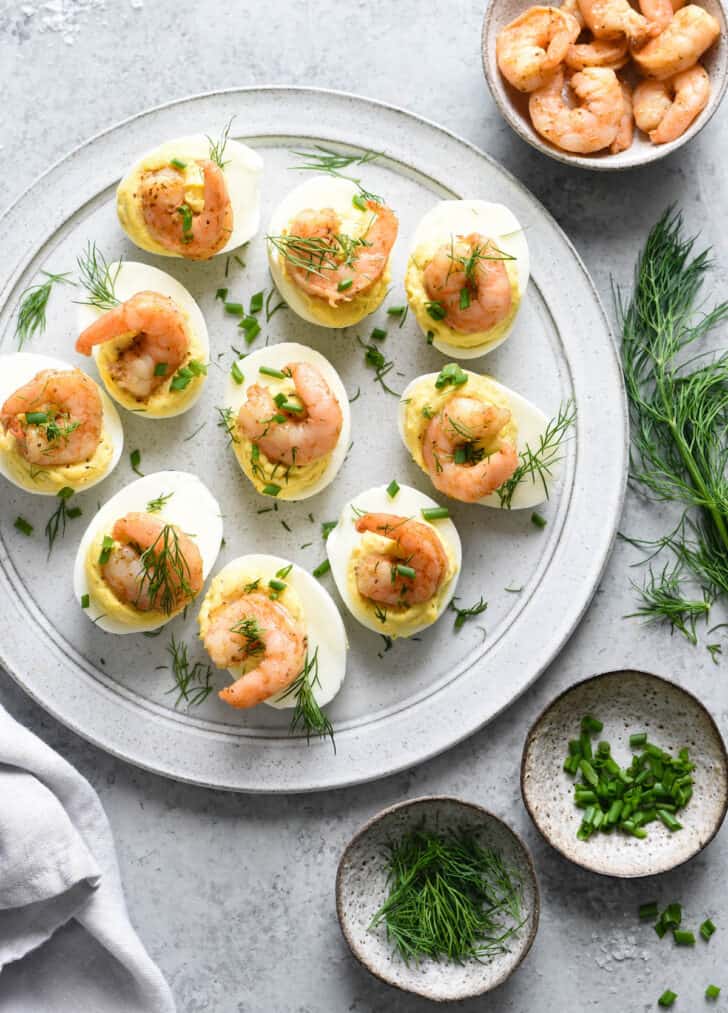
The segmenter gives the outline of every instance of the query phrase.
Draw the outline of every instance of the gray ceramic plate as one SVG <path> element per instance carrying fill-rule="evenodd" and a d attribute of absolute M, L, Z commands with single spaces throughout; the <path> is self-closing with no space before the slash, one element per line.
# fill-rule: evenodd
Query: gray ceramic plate
<path fill-rule="evenodd" d="M 532 859 L 523 841 L 501 820 L 478 805 L 445 796 L 432 796 L 400 803 L 378 813 L 356 834 L 343 853 L 337 872 L 336 889 L 337 914 L 344 935 L 354 955 L 369 971 L 389 984 L 439 1002 L 453 1001 L 479 995 L 500 985 L 516 970 L 530 949 L 537 931 L 539 918 L 539 890 Z M 420 828 L 430 831 L 462 829 L 474 835 L 481 846 L 499 851 L 506 865 L 520 880 L 522 888 L 522 926 L 509 942 L 506 950 L 482 962 L 468 961 L 460 965 L 430 960 L 407 964 L 392 949 L 383 926 L 370 930 L 372 918 L 387 897 L 386 858 L 388 846 L 409 831 Z"/>
<path fill-rule="evenodd" d="M 422 214 L 441 198 L 480 196 L 509 205 L 525 227 L 531 251 L 532 277 L 512 338 L 486 359 L 471 364 L 491 372 L 553 415 L 564 398 L 575 397 L 579 413 L 576 438 L 568 444 L 560 480 L 545 511 L 549 526 L 539 531 L 530 521 L 530 511 L 509 513 L 456 504 L 452 515 L 463 539 L 465 562 L 458 592 L 467 605 L 484 595 L 490 604 L 486 615 L 454 634 L 451 613 L 415 641 L 398 643 L 384 654 L 382 640 L 345 615 L 350 645 L 347 682 L 329 710 L 337 731 L 337 754 L 327 743 L 287 737 L 287 714 L 264 707 L 236 714 L 213 695 L 201 708 L 175 711 L 166 648 L 168 636 L 115 638 L 92 626 L 72 600 L 69 575 L 84 521 L 74 521 L 48 560 L 41 533 L 51 507 L 47 498 L 29 496 L 5 483 L 0 487 L 0 654 L 4 664 L 35 699 L 78 732 L 118 756 L 169 776 L 222 788 L 252 791 L 301 791 L 365 781 L 414 764 L 466 737 L 513 701 L 550 662 L 575 627 L 596 586 L 613 540 L 624 491 L 627 427 L 618 358 L 602 308 L 580 260 L 560 229 L 530 193 L 485 155 L 437 127 L 396 109 L 346 95 L 309 90 L 271 88 L 231 91 L 186 100 L 145 113 L 99 136 L 65 158 L 29 189 L 2 221 L 3 256 L 0 268 L 0 348 L 11 351 L 19 294 L 42 270 L 71 271 L 87 240 L 94 239 L 108 258 L 154 259 L 133 248 L 116 225 L 114 185 L 134 157 L 161 140 L 198 130 L 215 133 L 235 113 L 235 135 L 260 150 L 265 160 L 263 227 L 280 195 L 306 177 L 291 170 L 290 149 L 319 142 L 385 151 L 379 163 L 366 167 L 366 186 L 385 195 L 400 216 L 401 238 L 395 251 L 392 303 L 405 301 L 401 285 L 409 237 Z M 204 395 L 192 411 L 179 419 L 151 422 L 124 412 L 127 452 L 140 447 L 145 473 L 171 467 L 197 471 L 223 504 L 226 543 L 217 567 L 255 546 L 313 568 L 325 557 L 319 522 L 338 517 L 342 504 L 364 488 L 398 479 L 430 492 L 429 484 L 401 446 L 396 429 L 397 401 L 376 384 L 354 336 L 388 320 L 383 309 L 359 329 L 334 333 L 308 325 L 288 312 L 278 312 L 258 340 L 306 342 L 330 357 L 351 395 L 362 389 L 352 408 L 352 451 L 335 483 L 313 499 L 258 515 L 271 502 L 258 498 L 236 464 L 215 421 L 226 371 L 212 368 Z M 226 280 L 224 256 L 202 265 L 167 259 L 160 266 L 181 280 L 198 300 L 207 318 L 214 358 L 229 367 L 229 350 L 240 334 L 213 295 L 222 284 L 239 300 L 270 284 L 262 235 L 251 243 L 243 271 L 233 261 Z M 397 366 L 387 377 L 402 389 L 410 378 L 441 367 L 445 359 L 425 343 L 411 316 L 401 330 L 390 324 L 384 350 Z M 48 332 L 34 346 L 89 367 L 72 352 L 76 316 L 72 292 L 58 288 L 52 299 Z M 116 473 L 78 500 L 86 516 L 133 477 L 126 453 Z M 169 627 L 202 658 L 194 644 L 195 616 Z M 29 518 L 40 534 L 28 540 L 12 528 L 17 513 Z"/>
<path fill-rule="evenodd" d="M 690 859 L 711 841 L 723 822 L 728 802 L 728 760 L 723 739 L 713 719 L 698 699 L 680 687 L 655 675 L 634 671 L 618 671 L 595 676 L 568 689 L 548 706 L 534 724 L 527 737 L 522 758 L 521 783 L 524 801 L 533 821 L 546 840 L 571 861 L 599 874 L 623 877 L 638 877 L 662 873 Z M 588 713 L 602 721 L 605 727 L 598 737 L 610 742 L 615 759 L 624 766 L 630 759 L 629 735 L 646 730 L 650 741 L 674 754 L 685 745 L 696 765 L 693 797 L 678 817 L 684 828 L 671 834 L 660 822 L 647 825 L 648 837 L 642 840 L 620 834 L 594 834 L 587 842 L 576 839 L 582 812 L 572 804 L 573 779 L 562 770 L 570 739 L 578 737 L 581 718 Z"/>

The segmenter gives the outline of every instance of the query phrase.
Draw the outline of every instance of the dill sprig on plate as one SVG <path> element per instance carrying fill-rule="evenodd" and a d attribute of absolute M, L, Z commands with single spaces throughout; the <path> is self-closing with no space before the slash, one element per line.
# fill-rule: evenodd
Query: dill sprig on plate
<path fill-rule="evenodd" d="M 511 509 L 513 496 L 518 486 L 526 479 L 539 480 L 542 485 L 547 499 L 549 495 L 548 482 L 556 464 L 562 460 L 561 448 L 567 433 L 576 420 L 576 409 L 573 401 L 569 399 L 560 406 L 557 416 L 551 419 L 539 439 L 538 445 L 534 448 L 527 444 L 524 450 L 519 453 L 519 464 L 511 477 L 496 491 L 502 508 Z"/>
<path fill-rule="evenodd" d="M 60 489 L 56 494 L 59 500 L 59 504 L 47 521 L 45 528 L 45 534 L 48 540 L 48 550 L 50 554 L 58 537 L 65 535 L 67 520 L 77 518 L 82 515 L 81 507 L 69 507 L 68 502 L 74 494 L 74 490 L 67 486 Z"/>
<path fill-rule="evenodd" d="M 710 604 L 728 590 L 728 353 L 697 350 L 694 345 L 728 317 L 728 301 L 703 311 L 699 297 L 710 266 L 709 249 L 694 253 L 695 238 L 683 238 L 681 213 L 670 207 L 651 230 L 636 267 L 634 291 L 628 304 L 616 293 L 622 333 L 622 360 L 630 410 L 631 431 L 630 480 L 653 500 L 677 503 L 683 512 L 675 530 L 657 539 L 630 540 L 651 554 L 649 558 L 667 549 L 675 564 L 649 574 L 640 591 L 641 605 L 636 614 L 651 620 L 664 621 L 695 643 L 695 619 L 708 614 Z M 699 584 L 702 599 L 697 599 L 687 584 Z"/>
<path fill-rule="evenodd" d="M 308 743 L 313 735 L 322 738 L 329 737 L 335 753 L 336 749 L 333 726 L 317 702 L 314 692 L 315 687 L 320 685 L 318 651 L 318 646 L 311 657 L 307 654 L 303 669 L 292 683 L 280 697 L 281 700 L 291 696 L 296 700 L 289 730 L 293 735 L 300 729 L 305 733 Z"/>
<path fill-rule="evenodd" d="M 370 931 L 384 923 L 387 938 L 396 948 L 406 963 L 426 958 L 460 963 L 468 959 L 482 960 L 507 949 L 507 942 L 526 921 L 522 913 L 522 885 L 515 871 L 507 867 L 498 851 L 482 847 L 473 835 L 463 830 L 434 833 L 423 828 L 410 831 L 389 847 L 387 859 L 388 896 L 371 921 Z"/>
<path fill-rule="evenodd" d="M 172 524 L 165 524 L 152 544 L 142 552 L 140 557 L 139 596 L 146 590 L 149 599 L 160 610 L 169 616 L 182 597 L 193 597 L 193 592 L 189 582 L 190 574 L 190 567 L 180 546 L 178 533 Z"/>
<path fill-rule="evenodd" d="M 229 137 L 230 130 L 235 117 L 233 115 L 229 120 L 216 141 L 207 136 L 209 144 L 209 157 L 220 169 L 224 169 L 229 162 L 224 161 L 225 152 Z"/>
<path fill-rule="evenodd" d="M 167 650 L 172 660 L 172 669 L 175 685 L 168 692 L 177 691 L 176 708 L 183 700 L 190 706 L 196 706 L 202 703 L 214 690 L 211 684 L 212 672 L 211 666 L 198 661 L 191 665 L 189 660 L 187 644 L 183 641 L 177 641 L 172 634 Z"/>
<path fill-rule="evenodd" d="M 43 333 L 46 327 L 46 311 L 52 288 L 56 283 L 69 284 L 69 273 L 55 274 L 45 271 L 41 271 L 47 281 L 27 287 L 21 295 L 16 324 L 15 336 L 18 342 L 18 348 L 22 349 L 26 341 L 31 340 L 36 334 Z"/>
<path fill-rule="evenodd" d="M 384 203 L 381 197 L 366 190 L 361 183 L 361 179 L 345 174 L 341 170 L 357 165 L 365 165 L 373 162 L 382 156 L 378 153 L 367 151 L 360 155 L 339 153 L 318 144 L 312 149 L 294 150 L 290 153 L 303 161 L 299 164 L 292 166 L 294 170 L 318 172 L 351 181 L 359 188 L 361 202 L 371 201 L 378 204 Z M 362 204 L 358 203 L 358 207 L 363 210 Z"/>
<path fill-rule="evenodd" d="M 83 305 L 88 305 L 103 311 L 107 311 L 120 304 L 113 290 L 121 265 L 117 264 L 116 269 L 112 272 L 110 265 L 94 242 L 89 241 L 83 254 L 77 258 L 80 282 L 86 293 L 86 298 L 78 301 Z"/>

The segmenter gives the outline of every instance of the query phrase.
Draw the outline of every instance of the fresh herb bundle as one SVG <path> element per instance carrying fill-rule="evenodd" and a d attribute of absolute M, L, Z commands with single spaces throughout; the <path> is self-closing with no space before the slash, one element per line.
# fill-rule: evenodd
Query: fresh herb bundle
<path fill-rule="evenodd" d="M 631 417 L 631 482 L 654 500 L 677 503 L 682 512 L 676 528 L 656 540 L 626 538 L 649 555 L 647 562 L 663 551 L 668 553 L 671 561 L 657 572 L 651 569 L 642 586 L 636 585 L 641 603 L 634 615 L 668 624 L 696 644 L 695 624 L 698 618 L 707 617 L 712 602 L 728 593 L 728 352 L 699 350 L 695 345 L 728 317 L 728 302 L 719 303 L 707 312 L 701 309 L 699 298 L 710 265 L 709 250 L 694 252 L 695 238 L 684 238 L 681 214 L 670 207 L 653 228 L 637 264 L 634 289 L 628 304 L 617 296 L 622 335 L 622 361 Z M 701 588 L 697 596 L 691 584 Z"/>
<path fill-rule="evenodd" d="M 522 911 L 522 885 L 516 873 L 507 867 L 499 851 L 482 847 L 473 835 L 463 830 L 439 833 L 417 828 L 389 846 L 387 860 L 389 895 L 371 922 L 370 930 L 384 923 L 387 939 L 394 944 L 405 962 L 426 958 L 459 962 L 469 959 L 481 960 L 507 949 L 507 943 L 525 921 Z"/>

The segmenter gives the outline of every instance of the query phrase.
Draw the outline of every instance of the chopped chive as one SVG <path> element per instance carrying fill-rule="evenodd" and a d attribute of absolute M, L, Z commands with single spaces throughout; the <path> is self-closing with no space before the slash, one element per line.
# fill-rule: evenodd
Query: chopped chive
<path fill-rule="evenodd" d="M 674 929 L 673 934 L 674 940 L 677 945 L 693 946 L 695 943 L 695 936 L 692 931 L 679 929 Z"/>
<path fill-rule="evenodd" d="M 384 340 L 387 336 L 387 330 L 376 326 L 371 333 L 371 338 L 377 340 Z"/>
<path fill-rule="evenodd" d="M 249 313 L 252 314 L 260 312 L 263 307 L 265 292 L 265 290 L 261 290 L 252 296 L 250 302 Z"/>
<path fill-rule="evenodd" d="M 389 484 L 386 489 L 387 494 L 391 500 L 396 496 L 400 489 L 400 487 L 396 480 L 393 479 Z"/>
<path fill-rule="evenodd" d="M 672 832 L 682 829 L 682 824 L 668 811 L 659 807 L 657 810 L 657 814 L 659 818 L 668 829 Z"/>
<path fill-rule="evenodd" d="M 444 319 L 446 315 L 446 311 L 440 302 L 432 301 L 430 302 L 426 302 L 425 305 L 427 312 L 431 318 L 437 321 L 440 321 Z"/>
<path fill-rule="evenodd" d="M 14 527 L 20 532 L 26 536 L 30 536 L 34 530 L 33 525 L 21 516 L 17 516 L 14 522 Z"/>
<path fill-rule="evenodd" d="M 261 325 L 254 317 L 250 316 L 244 317 L 239 326 L 245 333 L 245 340 L 248 345 L 257 337 L 261 330 Z"/>
<path fill-rule="evenodd" d="M 410 579 L 414 579 L 416 576 L 416 572 L 414 568 L 404 564 L 395 564 L 394 569 L 397 575 Z"/>
<path fill-rule="evenodd" d="M 31 425 L 42 425 L 49 422 L 49 415 L 45 412 L 28 412 L 25 416 L 27 423 Z"/>
<path fill-rule="evenodd" d="M 344 279 L 339 282 L 337 286 L 337 291 L 345 291 L 352 287 L 353 283 L 353 279 L 349 278 L 350 279 Z"/>
<path fill-rule="evenodd" d="M 326 521 L 321 523 L 321 531 L 323 540 L 326 541 L 331 531 L 335 529 L 338 525 L 338 521 Z"/>
<path fill-rule="evenodd" d="M 105 535 L 103 539 L 102 548 L 99 557 L 99 564 L 104 565 L 107 563 L 110 557 L 111 551 L 114 545 L 114 541 L 111 536 Z"/>
<path fill-rule="evenodd" d="M 245 312 L 243 304 L 236 302 L 231 302 L 225 301 L 224 308 L 228 314 L 242 317 Z"/>
<path fill-rule="evenodd" d="M 430 330 L 428 330 L 426 336 L 426 343 L 431 346 L 433 344 L 434 338 L 434 332 Z"/>
<path fill-rule="evenodd" d="M 285 582 L 281 580 L 276 578 L 272 578 L 268 583 L 269 587 L 276 591 L 281 592 L 286 589 L 287 586 Z"/>
<path fill-rule="evenodd" d="M 330 571 L 330 563 L 328 558 L 321 563 L 312 571 L 312 575 L 317 578 L 321 577 Z"/>
<path fill-rule="evenodd" d="M 276 497 L 281 490 L 281 487 L 274 483 L 270 483 L 265 485 L 261 492 L 265 495 Z"/>
<path fill-rule="evenodd" d="M 407 307 L 404 305 L 399 305 L 390 307 L 386 311 L 388 315 L 393 316 L 402 316 L 406 311 Z"/>
<path fill-rule="evenodd" d="M 534 511 L 531 516 L 531 521 L 537 528 L 543 529 L 547 524 L 547 520 L 539 513 Z"/>
<path fill-rule="evenodd" d="M 667 1008 L 671 1007 L 677 997 L 677 994 L 668 989 L 657 999 L 659 1007 Z"/>
<path fill-rule="evenodd" d="M 284 579 L 288 577 L 293 568 L 293 564 L 291 563 L 277 571 L 275 576 L 280 579 Z"/>
<path fill-rule="evenodd" d="M 285 379 L 285 373 L 279 370 L 275 369 L 271 367 L 263 366 L 259 366 L 259 373 L 276 378 L 281 379 Z"/>
<path fill-rule="evenodd" d="M 652 901 L 640 905 L 639 910 L 639 916 L 640 920 L 652 920 L 657 918 L 658 914 L 658 905 L 656 901 Z"/>
<path fill-rule="evenodd" d="M 441 506 L 430 508 L 421 508 L 421 514 L 424 519 L 429 521 L 441 519 L 449 518 L 449 508 Z"/>
<path fill-rule="evenodd" d="M 138 449 L 136 449 L 131 452 L 130 457 L 130 462 L 132 470 L 137 474 L 141 476 L 143 475 L 139 469 L 140 464 L 141 460 L 141 451 Z"/>
<path fill-rule="evenodd" d="M 705 997 L 709 999 L 717 999 L 720 994 L 721 990 L 717 985 L 709 984 L 706 988 L 705 993 Z"/>
<path fill-rule="evenodd" d="M 227 300 L 228 288 L 222 288 L 216 289 L 215 300 L 221 300 L 224 302 Z"/>
<path fill-rule="evenodd" d="M 286 399 L 281 403 L 279 407 L 284 411 L 295 413 L 299 414 L 304 412 L 304 406 L 290 401 Z"/>
<path fill-rule="evenodd" d="M 645 745 L 647 741 L 647 733 L 645 732 L 633 733 L 635 734 L 630 735 L 629 741 L 630 747 L 634 748 L 638 748 Z"/>
<path fill-rule="evenodd" d="M 700 926 L 699 931 L 704 940 L 708 941 L 715 932 L 717 928 L 709 917 Z"/>
<path fill-rule="evenodd" d="M 353 206 L 360 210 L 364 211 L 368 210 L 367 204 L 364 198 L 361 194 L 357 194 L 352 197 L 352 202 Z"/>
<path fill-rule="evenodd" d="M 154 372 L 154 376 L 165 376 L 168 370 L 168 364 L 165 362 L 160 362 L 155 365 Z"/>
<path fill-rule="evenodd" d="M 85 609 L 89 607 L 90 603 L 90 595 L 87 593 L 81 596 L 80 603 L 82 608 Z"/>
<path fill-rule="evenodd" d="M 581 731 L 590 734 L 595 734 L 601 732 L 604 726 L 600 720 L 589 714 L 586 714 L 581 721 Z"/>
<path fill-rule="evenodd" d="M 459 301 L 459 306 L 460 310 L 465 310 L 469 308 L 471 300 L 469 288 L 463 287 L 460 292 Z"/>
<path fill-rule="evenodd" d="M 237 385 L 241 385 L 244 381 L 244 375 L 240 369 L 237 362 L 233 362 L 231 369 L 231 374 L 234 381 Z"/>
<path fill-rule="evenodd" d="M 187 368 L 196 376 L 207 375 L 208 368 L 207 365 L 200 361 L 192 358 L 187 364 Z"/>
<path fill-rule="evenodd" d="M 170 159 L 170 165 L 178 169 L 182 170 L 187 167 L 187 163 L 175 157 L 175 158 Z"/>
<path fill-rule="evenodd" d="M 76 506 L 67 509 L 66 514 L 68 518 L 73 519 L 80 517 L 82 515 L 82 511 L 81 507 Z"/>
<path fill-rule="evenodd" d="M 448 363 L 440 372 L 435 382 L 435 387 L 440 390 L 449 384 L 455 386 L 460 386 L 464 384 L 468 381 L 468 375 L 457 363 Z"/>

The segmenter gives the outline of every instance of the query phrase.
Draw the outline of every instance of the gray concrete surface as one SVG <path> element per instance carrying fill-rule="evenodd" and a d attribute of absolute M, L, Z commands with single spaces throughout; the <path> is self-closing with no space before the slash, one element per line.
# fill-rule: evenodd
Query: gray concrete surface
<path fill-rule="evenodd" d="M 682 870 L 645 882 L 615 882 L 584 873 L 562 860 L 539 839 L 521 804 L 517 774 L 524 733 L 540 708 L 560 690 L 586 674 L 627 666 L 647 668 L 686 684 L 709 705 L 723 729 L 728 725 L 724 663 L 715 667 L 706 649 L 622 617 L 631 610 L 634 549 L 619 543 L 590 610 L 570 644 L 533 689 L 498 720 L 459 747 L 415 770 L 364 787 L 307 797 L 247 799 L 175 784 L 117 762 L 57 725 L 0 672 L 0 703 L 79 768 L 97 788 L 112 822 L 133 921 L 172 984 L 181 1012 L 319 1013 L 427 1010 L 430 1004 L 394 993 L 371 978 L 350 958 L 336 924 L 333 897 L 334 868 L 346 839 L 372 812 L 396 800 L 428 792 L 451 792 L 481 802 L 514 824 L 533 849 L 543 891 L 542 923 L 534 949 L 521 970 L 493 996 L 460 1005 L 463 1010 L 624 1013 L 652 1009 L 667 986 L 680 995 L 675 1010 L 703 1010 L 705 984 L 728 985 L 724 939 L 728 841 L 725 830 L 705 853 Z M 0 4 L 0 206 L 5 206 L 42 170 L 89 135 L 143 108 L 195 92 L 238 85 L 292 83 L 345 89 L 396 103 L 438 121 L 491 153 L 528 185 L 560 221 L 585 260 L 608 307 L 611 277 L 625 284 L 643 234 L 669 202 L 677 201 L 689 226 L 715 247 L 717 292 L 724 291 L 728 254 L 727 109 L 718 115 L 689 149 L 650 169 L 611 176 L 569 170 L 525 147 L 499 118 L 481 77 L 479 44 L 482 3 L 460 0 L 437 6 L 420 0 L 320 0 L 314 3 L 197 0 L 31 0 Z M 693 925 L 711 912 L 720 928 L 712 943 L 681 951 L 636 922 L 636 906 L 647 899 L 682 900 Z M 621 529 L 642 534 L 656 523 L 655 512 L 630 493 Z"/>

